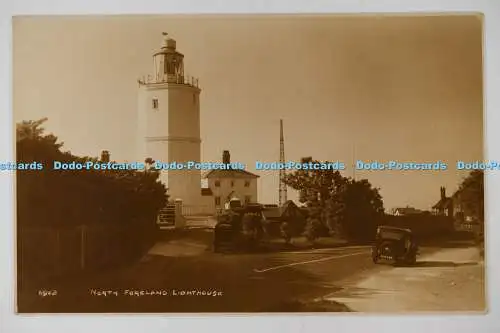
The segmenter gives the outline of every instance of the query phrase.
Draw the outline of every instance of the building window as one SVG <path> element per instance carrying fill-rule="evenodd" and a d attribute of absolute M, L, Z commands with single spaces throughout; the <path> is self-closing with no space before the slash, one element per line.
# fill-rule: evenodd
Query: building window
<path fill-rule="evenodd" d="M 232 179 L 231 183 L 231 187 L 234 187 L 235 183 Z"/>
<path fill-rule="evenodd" d="M 216 188 L 217 187 L 220 187 L 220 181 L 218 180 L 216 180 L 214 184 Z"/>
<path fill-rule="evenodd" d="M 245 187 L 250 187 L 250 181 L 246 180 L 244 184 Z"/>
<path fill-rule="evenodd" d="M 193 94 L 193 104 L 196 104 L 196 94 Z"/>
<path fill-rule="evenodd" d="M 221 198 L 218 196 L 216 197 L 215 198 L 215 204 L 216 206 L 220 206 L 221 202 Z"/>
<path fill-rule="evenodd" d="M 247 204 L 251 203 L 251 196 L 245 196 L 245 204 Z"/>
<path fill-rule="evenodd" d="M 153 109 L 158 109 L 158 100 L 157 98 L 153 98 L 152 103 L 152 105 Z"/>

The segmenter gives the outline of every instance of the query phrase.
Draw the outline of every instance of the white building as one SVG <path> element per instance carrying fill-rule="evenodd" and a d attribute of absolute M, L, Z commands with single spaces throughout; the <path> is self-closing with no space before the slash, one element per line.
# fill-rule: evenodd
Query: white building
<path fill-rule="evenodd" d="M 209 195 L 211 195 L 216 209 L 224 208 L 224 204 L 232 198 L 239 198 L 243 204 L 248 203 L 258 203 L 257 192 L 257 180 L 259 176 L 245 170 L 235 169 L 230 170 L 224 169 L 216 169 L 208 172 L 205 177 L 208 181 Z M 231 164 L 229 151 L 224 151 L 222 161 L 225 164 Z"/>
<path fill-rule="evenodd" d="M 139 80 L 138 122 L 139 126 L 138 160 L 143 161 L 147 158 L 151 158 L 157 162 L 168 163 L 176 162 L 180 163 L 190 161 L 199 162 L 201 157 L 200 118 L 200 106 L 199 97 L 201 91 L 198 86 L 198 80 L 185 76 L 183 63 L 184 55 L 178 52 L 176 48 L 176 41 L 170 38 L 164 32 L 164 40 L 160 50 L 153 55 L 154 75 Z M 197 205 L 201 203 L 201 171 L 194 170 L 176 170 L 162 171 L 161 179 L 167 188 L 170 199 L 181 198 L 186 205 Z"/>

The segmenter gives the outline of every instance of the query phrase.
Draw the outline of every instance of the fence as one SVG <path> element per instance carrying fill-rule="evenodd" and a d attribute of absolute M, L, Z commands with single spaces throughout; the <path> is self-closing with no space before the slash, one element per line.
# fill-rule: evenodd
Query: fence
<path fill-rule="evenodd" d="M 199 79 L 188 75 L 187 76 L 178 74 L 167 74 L 163 75 L 160 75 L 156 77 L 149 75 L 138 79 L 139 84 L 148 84 L 171 83 L 182 84 L 191 86 L 199 88 Z"/>
<path fill-rule="evenodd" d="M 175 204 L 167 204 L 165 208 L 161 209 L 160 210 L 157 217 L 157 224 L 162 225 L 175 225 L 175 211 L 176 209 Z"/>
<path fill-rule="evenodd" d="M 483 231 L 481 225 L 477 223 L 463 222 L 457 222 L 459 223 L 455 223 L 454 228 L 455 226 L 455 230 L 460 231 L 465 231 L 475 233 L 479 233 Z"/>
<path fill-rule="evenodd" d="M 216 210 L 214 205 L 190 205 L 182 204 L 182 215 L 184 216 L 205 215 L 209 215 L 211 216 L 216 214 Z"/>
<path fill-rule="evenodd" d="M 101 269 L 111 267 L 131 261 L 142 254 L 154 240 L 154 234 L 144 224 L 139 227 L 135 224 L 130 226 L 116 225 L 41 228 L 29 227 L 19 228 L 17 240 L 18 285 L 21 287 L 32 282 L 37 282 L 80 273 L 84 271 Z"/>

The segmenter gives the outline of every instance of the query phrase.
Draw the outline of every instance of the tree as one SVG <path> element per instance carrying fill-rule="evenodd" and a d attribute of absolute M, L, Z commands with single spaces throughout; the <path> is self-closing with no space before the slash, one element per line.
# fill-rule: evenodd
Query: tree
<path fill-rule="evenodd" d="M 16 149 L 17 165 L 36 162 L 44 167 L 40 170 L 28 170 L 19 167 L 16 172 L 17 219 L 18 253 L 23 253 L 18 262 L 21 274 L 24 267 L 30 266 L 30 276 L 44 275 L 44 265 L 38 266 L 39 257 L 35 254 L 45 252 L 49 243 L 55 241 L 44 231 L 57 229 L 65 231 L 57 234 L 60 238 L 57 245 L 63 257 L 50 259 L 50 250 L 45 257 L 49 260 L 60 260 L 57 265 L 64 272 L 74 270 L 66 264 L 79 261 L 84 253 L 86 268 L 99 267 L 121 264 L 139 259 L 146 253 L 156 241 L 158 226 L 156 222 L 157 213 L 165 204 L 167 199 L 165 186 L 158 180 L 159 172 L 152 170 L 147 171 L 125 170 L 53 170 L 54 161 L 66 163 L 101 162 L 95 157 L 80 157 L 61 151 L 63 145 L 53 134 L 45 135 L 42 125 L 47 119 L 36 121 L 24 121 L 16 126 Z M 75 250 L 81 248 L 79 244 L 84 244 L 85 252 Z"/>
<path fill-rule="evenodd" d="M 300 169 L 291 174 L 286 175 L 284 182 L 289 186 L 299 191 L 299 202 L 306 204 L 308 215 L 306 223 L 305 232 L 306 237 L 311 241 L 313 241 L 325 232 L 333 233 L 334 231 L 327 221 L 328 212 L 326 207 L 333 197 L 338 194 L 345 181 L 338 171 L 330 170 Z M 301 164 L 315 164 L 320 162 L 314 160 L 310 157 L 306 157 L 301 160 Z"/>
<path fill-rule="evenodd" d="M 299 191 L 299 201 L 306 204 L 308 215 L 305 234 L 312 242 L 326 232 L 330 234 L 336 234 L 343 237 L 355 240 L 366 239 L 374 235 L 379 218 L 384 214 L 383 202 L 378 189 L 372 187 L 367 180 L 356 181 L 342 176 L 339 171 L 323 169 L 302 169 L 286 176 L 285 183 L 292 188 Z M 312 164 L 321 163 L 309 157 L 302 159 L 301 163 Z"/>
<path fill-rule="evenodd" d="M 462 182 L 459 187 L 460 200 L 464 210 L 466 211 L 481 223 L 485 222 L 484 221 L 484 172 L 481 170 L 472 170 L 469 174 Z"/>
<path fill-rule="evenodd" d="M 57 142 L 58 138 L 52 134 L 44 135 L 44 130 L 41 126 L 47 119 L 46 118 L 36 121 L 24 121 L 17 125 L 17 163 L 30 163 L 34 161 L 41 163 L 46 166 L 41 170 L 17 171 L 18 221 L 19 225 L 89 224 L 96 223 L 118 223 L 125 224 L 140 220 L 145 220 L 155 222 L 158 210 L 164 206 L 167 199 L 165 187 L 159 182 L 159 172 L 152 170 L 147 172 L 131 170 L 80 170 L 64 171 L 52 170 L 51 166 L 54 161 L 84 163 L 89 161 L 98 162 L 98 157 L 83 157 L 75 156 L 68 152 L 61 151 L 62 143 Z"/>
<path fill-rule="evenodd" d="M 347 185 L 338 197 L 337 202 L 333 203 L 335 208 L 332 214 L 340 234 L 347 239 L 359 241 L 366 241 L 371 239 L 375 234 L 377 226 L 384 215 L 383 201 L 378 188 L 373 188 L 369 181 L 364 179 L 358 181 L 349 179 Z"/>
<path fill-rule="evenodd" d="M 39 126 L 48 120 L 48 118 L 42 118 L 42 119 L 34 121 L 33 120 L 29 121 L 23 121 L 20 123 L 16 124 L 16 137 L 18 141 L 25 139 L 40 139 L 44 137 L 42 135 L 45 129 Z"/>

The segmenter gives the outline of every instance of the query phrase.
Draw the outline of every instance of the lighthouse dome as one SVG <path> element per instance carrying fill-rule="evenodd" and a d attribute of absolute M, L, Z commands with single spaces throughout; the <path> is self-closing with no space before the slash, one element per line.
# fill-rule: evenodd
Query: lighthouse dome
<path fill-rule="evenodd" d="M 163 33 L 164 38 L 163 40 L 162 49 L 168 49 L 175 50 L 176 48 L 176 41 L 172 38 L 168 37 L 168 35 L 167 33 Z"/>

